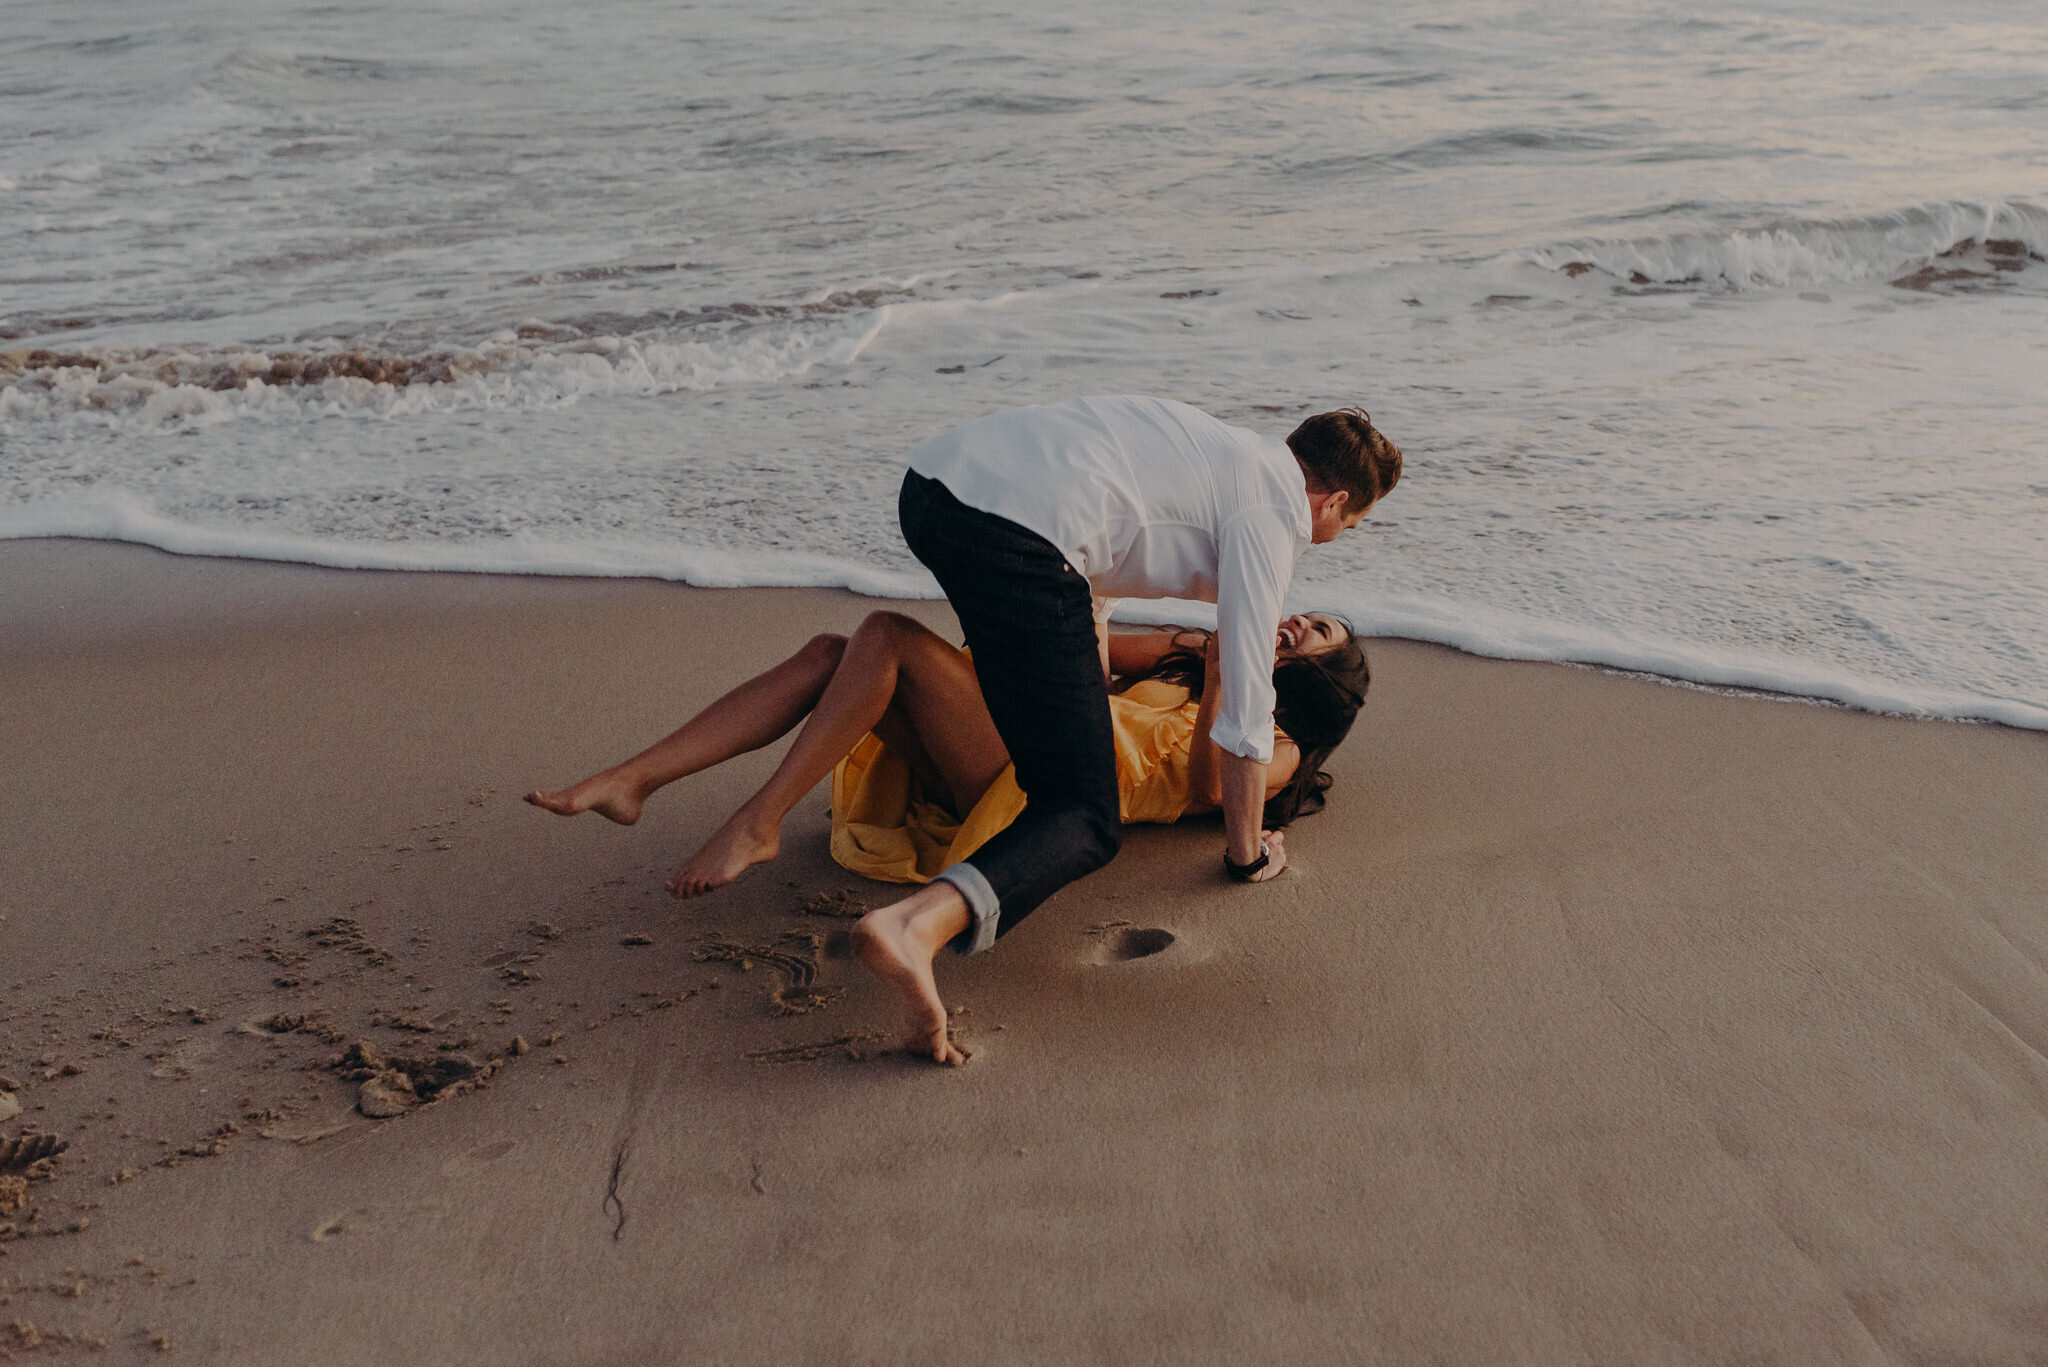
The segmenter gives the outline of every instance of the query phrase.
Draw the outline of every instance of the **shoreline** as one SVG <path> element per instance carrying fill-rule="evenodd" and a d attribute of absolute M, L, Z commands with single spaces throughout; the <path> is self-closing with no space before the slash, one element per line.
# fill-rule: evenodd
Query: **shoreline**
<path fill-rule="evenodd" d="M 751 672 L 882 603 L 827 589 L 702 590 L 652 582 L 332 571 L 60 541 L 0 545 L 0 756 L 29 794 L 2 829 L 0 1067 L 33 1124 L 71 1147 L 0 1221 L 0 1325 L 29 1324 L 47 1345 L 104 1343 L 109 1362 L 158 1360 L 154 1336 L 217 1363 L 958 1360 L 1005 1362 L 2023 1360 L 2048 1353 L 2031 1270 L 2048 1264 L 2037 1174 L 2048 1164 L 2047 735 L 1813 708 L 1381 639 L 1360 732 L 1333 758 L 1330 808 L 1290 829 L 1290 872 L 1251 889 L 1219 877 L 1213 822 L 1135 829 L 1111 867 L 1058 896 L 990 954 L 937 966 L 971 1063 L 950 1071 L 895 1054 L 890 1003 L 845 954 L 846 913 L 894 895 L 829 862 L 822 788 L 791 814 L 779 860 L 702 902 L 670 903 L 660 880 L 768 770 L 772 748 L 659 794 L 636 827 L 538 813 L 517 797 L 618 758 Z M 476 1066 L 415 1110 L 363 1115 L 360 1041 L 434 1079 Z M 943 603 L 894 604 L 950 630 Z"/>
<path fill-rule="evenodd" d="M 410 555 L 383 547 L 192 527 L 172 522 L 125 495 L 96 501 L 52 523 L 22 522 L 0 508 L 0 546 L 74 541 L 148 549 L 182 558 L 359 572 L 640 582 L 704 589 L 783 589 L 843 592 L 887 602 L 941 602 L 938 593 L 920 594 L 918 577 L 837 562 L 766 554 L 744 561 L 713 552 L 686 553 L 666 569 L 593 547 L 528 546 L 525 565 L 511 566 L 489 554 Z M 1713 656 L 1681 641 L 1639 642 L 1546 622 L 1501 623 L 1493 636 L 1462 621 L 1454 604 L 1435 617 L 1413 607 L 1366 612 L 1336 599 L 1299 602 L 1299 610 L 1337 610 L 1370 638 L 1442 646 L 1474 658 L 1583 667 L 1679 686 L 1836 706 L 1883 717 L 1990 724 L 2020 730 L 2048 732 L 2048 705 L 1939 688 L 1923 689 L 1839 672 L 1825 664 L 1736 654 Z M 1126 600 L 1114 622 L 1129 626 L 1210 624 L 1214 608 L 1191 602 Z"/>

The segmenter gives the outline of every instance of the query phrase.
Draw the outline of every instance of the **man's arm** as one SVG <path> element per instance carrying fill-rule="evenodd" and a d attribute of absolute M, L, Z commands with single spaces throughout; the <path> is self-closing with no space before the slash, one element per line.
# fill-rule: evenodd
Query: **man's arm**
<path fill-rule="evenodd" d="M 1286 866 L 1283 831 L 1261 831 L 1267 767 L 1266 763 L 1225 752 L 1222 758 L 1227 857 L 1240 866 L 1258 860 L 1262 842 L 1269 862 L 1249 878 L 1250 882 L 1263 882 L 1278 876 Z"/>
<path fill-rule="evenodd" d="M 1219 542 L 1217 665 L 1204 687 L 1221 693 L 1217 719 L 1209 733 L 1222 753 L 1218 756 L 1221 805 L 1225 821 L 1228 859 L 1237 866 L 1259 861 L 1267 766 L 1274 754 L 1272 675 L 1275 639 L 1282 601 L 1293 568 L 1294 536 L 1275 509 L 1255 509 L 1234 517 L 1223 527 Z M 1251 881 L 1266 881 L 1285 867 L 1284 847 L 1277 833 L 1264 838 L 1267 864 Z"/>
<path fill-rule="evenodd" d="M 1263 809 L 1267 796 L 1267 762 L 1222 750 L 1208 736 L 1220 689 L 1220 662 L 1216 636 L 1211 637 L 1208 650 L 1208 678 L 1211 686 L 1206 688 L 1193 739 L 1197 750 L 1191 758 L 1191 785 L 1198 792 L 1214 783 L 1224 820 L 1227 858 L 1241 866 L 1258 860 L 1263 839 L 1269 863 L 1250 880 L 1259 883 L 1277 875 L 1285 866 L 1283 833 L 1263 831 Z M 1217 766 L 1213 778 L 1208 771 L 1211 763 Z"/>
<path fill-rule="evenodd" d="M 1266 762 L 1226 752 L 1220 756 L 1221 765 L 1222 809 L 1226 833 L 1226 849 L 1232 861 L 1241 865 L 1251 863 L 1259 857 L 1262 828 L 1263 805 L 1266 799 Z M 1269 865 L 1269 873 L 1279 871 Z M 1273 848 L 1269 837 L 1268 848 Z"/>

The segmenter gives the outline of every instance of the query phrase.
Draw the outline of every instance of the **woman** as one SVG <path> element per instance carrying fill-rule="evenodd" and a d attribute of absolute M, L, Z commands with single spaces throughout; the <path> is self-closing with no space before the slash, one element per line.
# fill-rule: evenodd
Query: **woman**
<path fill-rule="evenodd" d="M 923 882 L 1003 828 L 1024 806 L 968 657 L 911 617 L 887 611 L 870 614 L 851 637 L 819 635 L 784 662 L 728 693 L 654 747 L 565 789 L 529 792 L 525 801 L 565 816 L 593 810 L 622 825 L 635 823 L 649 795 L 672 781 L 771 743 L 804 722 L 803 730 L 769 780 L 666 883 L 673 895 L 689 898 L 713 890 L 778 853 L 781 819 L 828 773 L 833 774 L 833 855 L 854 871 L 894 881 Z M 1118 679 L 1112 705 L 1124 821 L 1167 821 L 1217 808 L 1221 769 L 1209 734 L 1217 691 L 1201 688 L 1216 659 L 1213 632 L 1164 632 L 1108 637 L 1104 667 Z M 1370 679 L 1363 649 L 1340 617 L 1310 613 L 1285 619 L 1276 640 L 1276 747 L 1269 774 L 1265 825 L 1273 830 L 1320 805 L 1329 780 L 1320 765 L 1349 730 Z"/>

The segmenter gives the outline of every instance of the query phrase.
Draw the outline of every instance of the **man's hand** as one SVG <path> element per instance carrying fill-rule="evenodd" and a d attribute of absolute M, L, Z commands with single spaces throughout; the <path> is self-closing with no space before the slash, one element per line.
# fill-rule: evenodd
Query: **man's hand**
<path fill-rule="evenodd" d="M 1268 864 L 1246 881 L 1257 883 L 1267 881 L 1279 875 L 1286 865 L 1286 854 L 1284 848 L 1284 831 L 1268 831 L 1261 834 L 1268 856 Z M 1256 849 L 1252 854 L 1253 861 L 1257 856 Z M 1252 861 L 1241 859 L 1240 863 Z"/>

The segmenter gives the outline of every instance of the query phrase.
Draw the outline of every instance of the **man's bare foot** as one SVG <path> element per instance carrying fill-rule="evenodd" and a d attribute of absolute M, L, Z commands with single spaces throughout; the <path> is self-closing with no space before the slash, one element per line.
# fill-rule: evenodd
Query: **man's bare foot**
<path fill-rule="evenodd" d="M 958 1067 L 966 1057 L 952 1042 L 947 1034 L 947 1013 L 936 987 L 932 965 L 938 950 L 968 927 L 971 919 L 964 900 L 950 883 L 934 883 L 903 901 L 870 912 L 859 921 L 852 932 L 852 944 L 863 963 L 902 998 L 909 1024 L 905 1047 L 912 1053 L 930 1057 L 937 1062 Z"/>
<path fill-rule="evenodd" d="M 695 897 L 729 884 L 752 865 L 773 859 L 779 851 L 779 833 L 773 826 L 765 832 L 755 829 L 737 813 L 693 855 L 672 874 L 665 886 L 677 898 Z"/>
<path fill-rule="evenodd" d="M 615 770 L 605 770 L 562 790 L 536 790 L 525 795 L 524 800 L 530 804 L 564 816 L 594 811 L 619 824 L 631 826 L 639 820 L 645 796 L 638 786 Z"/>

